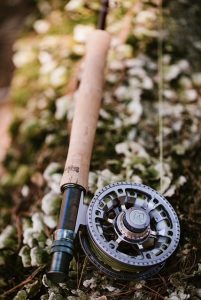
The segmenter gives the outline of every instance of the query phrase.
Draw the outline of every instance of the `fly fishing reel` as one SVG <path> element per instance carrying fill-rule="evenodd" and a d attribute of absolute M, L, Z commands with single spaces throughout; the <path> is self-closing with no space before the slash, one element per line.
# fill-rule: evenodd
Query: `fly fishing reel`
<path fill-rule="evenodd" d="M 144 279 L 153 275 L 161 270 L 167 260 L 175 250 L 179 242 L 180 234 L 180 227 L 178 218 L 173 208 L 167 200 L 157 192 L 149 187 L 141 184 L 118 182 L 105 187 L 94 196 L 88 208 L 86 225 L 85 230 L 80 232 L 80 241 L 84 251 L 92 263 L 105 273 L 113 277 L 124 280 Z"/>

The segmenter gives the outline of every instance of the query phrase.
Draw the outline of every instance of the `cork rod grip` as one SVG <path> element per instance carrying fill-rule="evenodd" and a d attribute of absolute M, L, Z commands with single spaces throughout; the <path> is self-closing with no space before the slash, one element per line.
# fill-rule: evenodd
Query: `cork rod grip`
<path fill-rule="evenodd" d="M 79 89 L 78 89 L 75 109 L 67 158 L 64 171 L 61 182 L 61 188 L 64 184 L 71 183 L 78 184 L 87 189 L 88 185 L 88 176 L 92 151 L 99 113 L 102 96 L 102 92 L 104 79 L 104 69 L 108 50 L 110 43 L 110 36 L 107 32 L 100 30 L 95 30 L 90 37 L 87 44 L 86 53 L 84 64 L 84 68 Z"/>

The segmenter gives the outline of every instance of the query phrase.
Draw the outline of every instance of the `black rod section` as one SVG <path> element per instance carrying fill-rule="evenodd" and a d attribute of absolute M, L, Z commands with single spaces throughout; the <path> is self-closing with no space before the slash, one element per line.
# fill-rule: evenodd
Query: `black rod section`
<path fill-rule="evenodd" d="M 75 232 L 74 232 L 76 224 L 77 217 L 81 196 L 85 193 L 85 189 L 79 185 L 75 184 L 67 184 L 64 186 L 62 186 L 63 197 L 62 202 L 57 230 L 54 233 L 54 240 L 51 247 L 52 259 L 50 270 L 47 274 L 48 278 L 54 282 L 58 283 L 63 282 L 67 279 L 69 268 L 69 264 L 73 257 L 74 244 Z"/>
<path fill-rule="evenodd" d="M 103 30 L 105 30 L 106 24 L 106 19 L 109 9 L 109 0 L 102 0 L 102 4 L 101 9 L 99 15 L 98 23 L 97 28 Z"/>

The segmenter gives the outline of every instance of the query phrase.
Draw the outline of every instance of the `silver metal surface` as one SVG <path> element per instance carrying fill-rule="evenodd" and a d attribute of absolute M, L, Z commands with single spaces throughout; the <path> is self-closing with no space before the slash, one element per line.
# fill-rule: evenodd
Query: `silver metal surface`
<path fill-rule="evenodd" d="M 107 186 L 97 193 L 89 205 L 87 217 L 87 229 L 91 246 L 100 260 L 105 261 L 112 269 L 119 270 L 125 270 L 129 272 L 133 271 L 138 267 L 148 267 L 160 264 L 167 260 L 175 250 L 179 242 L 180 234 L 180 227 L 177 215 L 171 205 L 161 194 L 149 187 L 141 184 L 118 182 Z"/>
<path fill-rule="evenodd" d="M 84 192 L 82 192 L 81 195 L 80 202 L 79 206 L 78 211 L 76 222 L 75 231 L 74 230 L 75 234 L 78 232 L 80 225 L 86 225 L 87 214 L 88 204 L 87 206 L 84 202 Z"/>
<path fill-rule="evenodd" d="M 61 229 L 57 229 L 56 231 L 55 229 L 54 236 L 54 240 L 59 240 L 64 239 L 73 240 L 75 238 L 75 234 L 73 230 Z"/>

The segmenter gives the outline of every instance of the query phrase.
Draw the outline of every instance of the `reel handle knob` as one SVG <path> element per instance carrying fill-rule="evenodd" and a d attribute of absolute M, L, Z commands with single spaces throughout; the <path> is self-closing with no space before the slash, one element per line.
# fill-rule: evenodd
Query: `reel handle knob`
<path fill-rule="evenodd" d="M 71 132 L 71 136 L 65 168 L 61 182 L 61 187 L 66 184 L 71 183 L 78 184 L 86 189 L 88 186 L 88 176 L 90 163 L 96 128 L 98 120 L 100 106 L 102 97 L 102 93 L 104 78 L 104 70 L 106 58 L 110 43 L 110 35 L 106 32 L 102 30 L 95 30 L 90 37 L 87 45 L 86 54 L 81 82 L 77 94 L 77 99 Z"/>

